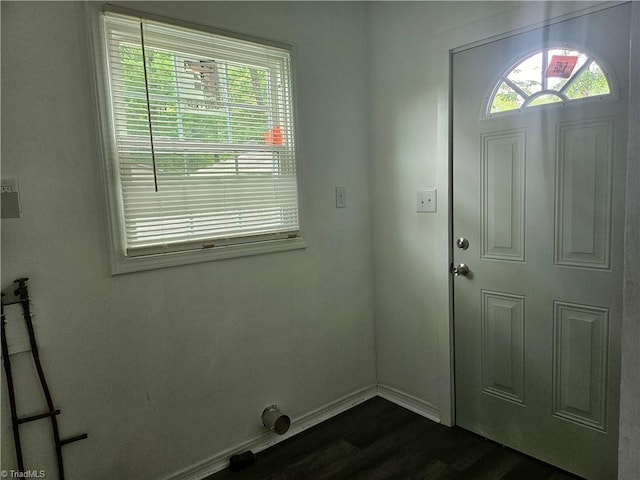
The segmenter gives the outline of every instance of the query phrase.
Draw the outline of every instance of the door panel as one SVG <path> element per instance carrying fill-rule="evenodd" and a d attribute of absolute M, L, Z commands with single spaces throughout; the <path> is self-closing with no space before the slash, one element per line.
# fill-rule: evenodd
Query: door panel
<path fill-rule="evenodd" d="M 624 212 L 624 180 L 626 149 L 629 5 L 622 5 L 453 54 L 453 238 L 465 237 L 469 243 L 467 250 L 454 247 L 454 263 L 469 265 L 469 275 L 454 278 L 456 417 L 458 425 L 575 473 L 594 480 L 616 479 L 617 455 Z M 498 77 L 518 59 L 536 47 L 567 44 L 595 53 L 608 64 L 610 80 L 618 82 L 619 101 L 589 101 L 543 106 L 481 119 L 481 109 Z"/>
<path fill-rule="evenodd" d="M 610 269 L 611 205 L 611 181 L 612 163 L 613 117 L 589 121 L 569 122 L 558 126 L 558 138 L 556 188 L 556 265 Z"/>
<path fill-rule="evenodd" d="M 607 371 L 608 361 L 607 354 L 609 314 L 609 309 L 555 302 L 554 309 L 554 391 L 553 395 L 554 403 L 553 412 L 555 416 L 604 431 L 606 430 Z"/>
<path fill-rule="evenodd" d="M 482 235 L 481 239 L 482 249 L 482 258 L 501 260 L 524 261 L 524 225 L 525 175 L 525 130 L 496 132 L 482 135 L 482 144 L 481 173 L 482 177 L 481 192 L 482 204 L 481 219 Z"/>
<path fill-rule="evenodd" d="M 482 358 L 483 392 L 492 395 L 521 404 L 524 402 L 524 297 L 505 293 L 482 291 Z"/>

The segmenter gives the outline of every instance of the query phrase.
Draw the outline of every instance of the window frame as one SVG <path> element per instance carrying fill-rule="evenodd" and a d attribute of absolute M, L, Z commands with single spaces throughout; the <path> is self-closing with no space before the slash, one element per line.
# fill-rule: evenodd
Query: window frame
<path fill-rule="evenodd" d="M 617 81 L 608 62 L 598 53 L 583 45 L 559 40 L 547 42 L 537 47 L 528 49 L 516 56 L 508 65 L 496 75 L 487 89 L 487 93 L 483 99 L 480 114 L 480 120 L 496 119 L 514 115 L 530 114 L 541 109 L 563 108 L 587 103 L 602 102 L 619 102 L 619 89 Z M 507 77 L 518 65 L 537 53 L 550 49 L 565 49 L 578 51 L 585 54 L 600 67 L 608 83 L 610 91 L 608 94 L 565 100 L 548 104 L 530 105 L 530 103 L 540 96 L 549 92 L 553 94 L 554 91 L 544 91 L 533 93 L 521 108 L 501 112 L 491 113 L 492 103 L 502 83 L 502 79 Z"/>
<path fill-rule="evenodd" d="M 92 54 L 96 108 L 98 112 L 100 139 L 100 159 L 104 193 L 108 232 L 108 245 L 112 275 L 231 258 L 307 248 L 307 244 L 303 238 L 302 172 L 297 122 L 297 112 L 294 47 L 291 45 L 170 18 L 110 5 L 87 5 L 87 14 L 91 32 Z M 293 119 L 298 215 L 298 234 L 295 238 L 287 237 L 278 237 L 257 241 L 255 237 L 247 236 L 235 243 L 219 242 L 212 248 L 206 245 L 188 250 L 155 252 L 146 255 L 132 256 L 128 255 L 124 246 L 125 229 L 123 215 L 123 205 L 120 179 L 118 173 L 114 127 L 114 111 L 111 100 L 110 86 L 105 39 L 105 30 L 102 16 L 105 12 L 138 17 L 166 24 L 224 36 L 228 38 L 248 41 L 289 51 L 291 101 L 291 112 Z"/>

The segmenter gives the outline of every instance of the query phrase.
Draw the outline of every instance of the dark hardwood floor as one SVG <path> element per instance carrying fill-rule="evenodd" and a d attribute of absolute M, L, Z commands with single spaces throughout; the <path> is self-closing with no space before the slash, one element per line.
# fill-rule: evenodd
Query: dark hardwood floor
<path fill-rule="evenodd" d="M 257 463 L 239 471 L 223 470 L 205 480 L 378 480 L 387 479 L 418 480 L 579 480 L 579 478 L 457 427 L 449 428 L 431 421 L 379 397 L 375 397 L 327 421 L 257 454 Z"/>

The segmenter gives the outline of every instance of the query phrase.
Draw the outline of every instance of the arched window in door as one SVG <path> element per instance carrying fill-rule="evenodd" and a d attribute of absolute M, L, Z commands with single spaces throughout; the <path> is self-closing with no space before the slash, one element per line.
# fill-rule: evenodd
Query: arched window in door
<path fill-rule="evenodd" d="M 564 45 L 545 48 L 523 57 L 518 58 L 516 62 L 502 74 L 485 100 L 484 118 L 507 112 L 522 111 L 529 108 L 554 104 L 565 105 L 572 102 L 586 100 L 613 100 L 617 98 L 617 91 L 607 68 L 602 61 L 585 51 Z"/>

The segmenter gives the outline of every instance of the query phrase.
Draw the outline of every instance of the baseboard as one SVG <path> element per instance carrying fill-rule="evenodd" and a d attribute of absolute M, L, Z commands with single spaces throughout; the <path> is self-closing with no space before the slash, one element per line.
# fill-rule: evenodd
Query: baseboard
<path fill-rule="evenodd" d="M 215 473 L 228 467 L 230 457 L 235 454 L 249 450 L 257 453 L 341 413 L 375 396 L 379 396 L 413 412 L 425 417 L 440 424 L 440 412 L 438 408 L 430 403 L 389 386 L 381 384 L 374 384 L 352 393 L 297 418 L 292 418 L 291 428 L 285 435 L 279 436 L 267 431 L 253 438 L 225 450 L 197 464 L 165 477 L 164 480 L 201 480 Z"/>
<path fill-rule="evenodd" d="M 377 392 L 379 396 L 413 412 L 439 423 L 441 422 L 440 412 L 439 408 L 423 400 L 396 389 L 382 384 L 377 384 Z"/>
<path fill-rule="evenodd" d="M 215 473 L 228 467 L 230 457 L 235 454 L 249 450 L 257 453 L 271 446 L 276 444 L 343 412 L 371 398 L 375 397 L 378 393 L 378 387 L 374 384 L 352 393 L 297 418 L 292 418 L 291 427 L 285 435 L 279 436 L 267 431 L 260 435 L 225 450 L 197 464 L 165 477 L 164 480 L 201 480 Z"/>

